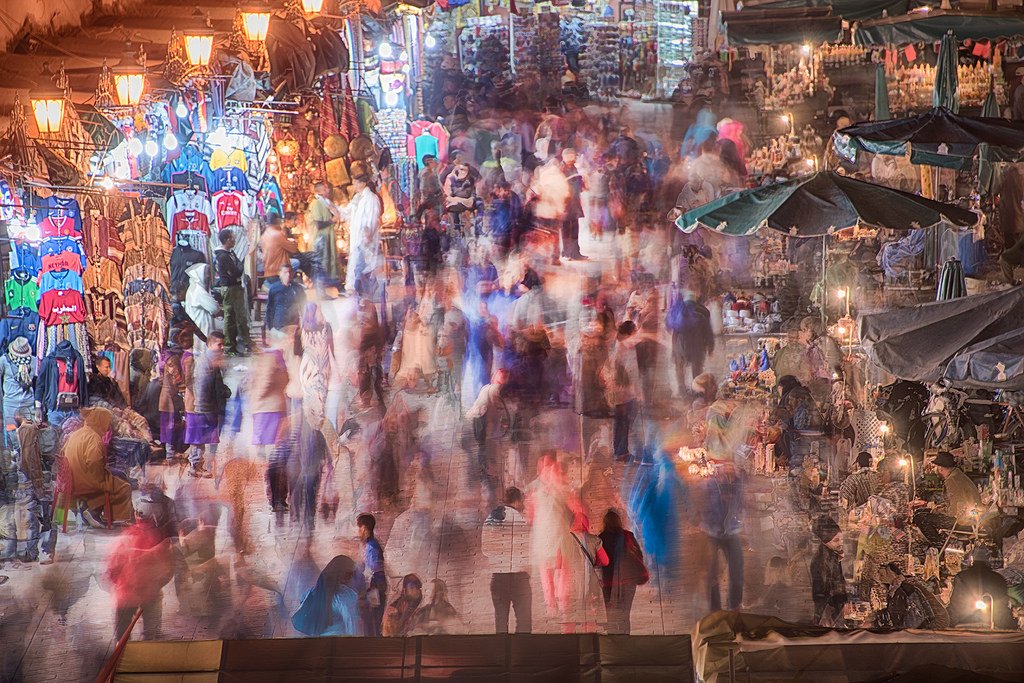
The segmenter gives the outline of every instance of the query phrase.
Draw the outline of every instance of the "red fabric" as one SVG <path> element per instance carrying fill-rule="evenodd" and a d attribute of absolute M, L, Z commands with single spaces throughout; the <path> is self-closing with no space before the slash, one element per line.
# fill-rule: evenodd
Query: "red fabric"
<path fill-rule="evenodd" d="M 206 214 L 199 211 L 191 210 L 185 210 L 174 215 L 172 219 L 172 239 L 176 238 L 178 232 L 184 230 L 199 231 L 208 235 L 210 231 L 209 219 Z"/>
<path fill-rule="evenodd" d="M 76 227 L 76 223 L 74 219 L 69 217 L 58 218 L 54 216 L 49 216 L 41 221 L 39 225 L 42 238 L 65 236 L 79 238 L 83 237 L 81 233 Z"/>
<path fill-rule="evenodd" d="M 111 585 L 111 592 L 117 605 L 138 605 L 159 599 L 161 590 L 174 576 L 175 559 L 169 541 L 164 541 L 162 534 L 148 521 L 142 521 L 125 530 L 118 539 L 107 560 L 106 577 Z"/>
<path fill-rule="evenodd" d="M 340 121 L 338 123 L 339 132 L 349 141 L 360 135 L 360 132 L 357 113 L 350 86 L 346 78 L 344 81 L 344 94 L 342 100 L 342 108 Z"/>
<path fill-rule="evenodd" d="M 46 255 L 41 258 L 42 273 L 54 271 L 67 270 L 73 271 L 80 275 L 82 274 L 83 270 L 79 254 L 75 252 L 64 252 L 60 254 L 50 255 Z"/>
<path fill-rule="evenodd" d="M 216 200 L 216 204 L 215 209 L 217 222 L 220 229 L 229 227 L 242 225 L 241 197 L 240 193 L 232 192 L 220 193 Z"/>
<path fill-rule="evenodd" d="M 54 289 L 42 294 L 38 311 L 41 319 L 48 326 L 85 322 L 85 306 L 82 294 L 76 290 L 58 290 Z"/>
<path fill-rule="evenodd" d="M 67 381 L 66 372 L 67 362 L 63 359 L 57 358 L 56 361 L 58 368 L 58 393 L 64 392 L 77 394 L 78 388 L 77 368 L 75 363 L 72 363 L 72 374 L 71 381 Z"/>

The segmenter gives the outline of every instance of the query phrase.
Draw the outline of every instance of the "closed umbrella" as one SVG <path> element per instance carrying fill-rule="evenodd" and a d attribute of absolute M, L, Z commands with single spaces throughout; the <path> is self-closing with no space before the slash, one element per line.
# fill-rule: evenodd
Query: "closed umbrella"
<path fill-rule="evenodd" d="M 875 91 L 875 121 L 889 120 L 891 118 L 886 78 L 884 69 L 880 64 L 876 68 Z"/>
<path fill-rule="evenodd" d="M 933 107 L 944 107 L 955 113 L 959 112 L 958 80 L 957 65 L 957 43 L 952 31 L 948 31 L 942 38 L 936 67 L 933 94 Z"/>
<path fill-rule="evenodd" d="M 994 93 L 990 90 L 983 103 L 980 116 L 988 118 L 1000 118 L 1000 113 L 997 101 Z"/>
<path fill-rule="evenodd" d="M 943 301 L 967 296 L 966 283 L 962 264 L 957 258 L 950 258 L 943 265 L 940 274 L 937 292 L 936 301 Z"/>

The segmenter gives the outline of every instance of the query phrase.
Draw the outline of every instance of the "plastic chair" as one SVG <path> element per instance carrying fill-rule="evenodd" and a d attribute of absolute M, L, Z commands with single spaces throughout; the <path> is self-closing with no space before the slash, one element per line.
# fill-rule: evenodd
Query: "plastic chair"
<path fill-rule="evenodd" d="M 71 470 L 65 458 L 59 457 L 55 463 L 58 469 L 54 487 L 54 517 L 59 509 L 63 509 L 63 533 L 67 533 L 67 524 L 69 513 L 69 501 L 76 501 L 82 497 L 102 494 L 105 500 L 104 509 L 108 529 L 112 529 L 112 506 L 109 492 L 90 489 L 75 489 Z M 63 507 L 59 504 L 63 502 Z"/>

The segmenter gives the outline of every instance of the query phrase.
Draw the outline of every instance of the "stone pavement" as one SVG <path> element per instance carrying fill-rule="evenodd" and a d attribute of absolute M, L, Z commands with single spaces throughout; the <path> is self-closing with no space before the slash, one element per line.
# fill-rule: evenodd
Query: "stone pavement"
<path fill-rule="evenodd" d="M 227 572 L 227 597 L 212 606 L 213 616 L 182 615 L 173 582 L 164 587 L 162 638 L 174 640 L 297 637 L 289 619 L 320 570 L 337 553 L 359 557 L 353 518 L 373 499 L 366 485 L 368 474 L 360 434 L 336 449 L 333 471 L 321 487 L 337 503 L 336 513 L 318 518 L 313 535 L 305 535 L 289 514 L 270 512 L 264 479 L 265 463 L 248 444 L 250 425 L 243 425 L 242 433 L 218 454 L 217 467 L 229 470 L 221 481 L 191 479 L 182 466 L 150 466 L 145 477 L 159 476 L 182 513 L 212 507 L 221 515 L 217 530 L 217 557 Z M 415 571 L 424 582 L 424 602 L 431 600 L 431 579 L 443 579 L 466 633 L 493 633 L 494 622 L 489 590 L 489 570 L 480 549 L 480 525 L 490 509 L 478 479 L 479 464 L 461 448 L 465 426 L 456 402 L 445 396 L 414 392 L 403 395 L 412 413 L 418 415 L 421 449 L 429 455 L 430 477 L 403 462 L 401 503 L 396 507 L 373 507 L 393 586 L 405 571 Z M 113 607 L 102 578 L 102 565 L 117 531 L 75 529 L 73 520 L 67 534 L 59 534 L 55 565 L 6 566 L 0 572 L 11 578 L 0 590 L 0 681 L 91 680 L 114 647 Z M 810 619 L 808 553 L 775 532 L 776 518 L 807 519 L 795 509 L 787 478 L 754 477 L 748 482 L 744 535 L 744 605 L 795 620 Z M 665 582 L 652 571 L 652 582 L 638 589 L 632 613 L 633 634 L 687 633 L 708 610 L 706 592 L 707 542 L 695 525 L 697 510 L 688 509 L 683 517 L 677 579 Z M 609 448 L 597 449 L 571 473 L 596 529 L 607 507 L 623 509 L 622 484 L 633 472 L 612 461 Z M 563 444 L 580 443 L 579 430 L 603 444 L 610 441 L 611 420 L 582 419 L 567 409 L 551 409 L 541 413 L 535 431 Z M 788 587 L 774 605 L 757 605 L 764 591 L 764 568 L 774 554 L 789 559 Z M 533 577 L 533 632 L 558 633 L 561 626 L 546 612 L 538 579 Z M 748 342 L 721 343 L 708 368 L 717 371 Z M 246 553 L 239 553 L 230 527 L 233 511 L 244 512 L 240 526 L 249 541 Z M 534 477 L 536 461 L 550 441 L 528 445 L 525 484 Z M 429 496 L 429 514 L 402 513 L 414 495 Z M 353 414 L 366 431 L 377 417 L 372 410 Z M 725 562 L 719 579 L 726 597 Z M 232 372 L 232 382 L 245 372 L 241 367 Z M 141 623 L 133 635 L 141 637 Z"/>

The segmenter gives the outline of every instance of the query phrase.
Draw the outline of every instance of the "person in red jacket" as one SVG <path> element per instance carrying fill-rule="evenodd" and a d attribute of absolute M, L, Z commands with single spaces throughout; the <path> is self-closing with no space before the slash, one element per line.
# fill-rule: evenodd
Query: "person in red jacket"
<path fill-rule="evenodd" d="M 116 618 L 115 637 L 119 640 L 127 630 L 137 609 L 142 608 L 143 640 L 158 639 L 162 618 L 162 588 L 174 577 L 175 557 L 169 541 L 150 518 L 140 518 L 136 524 L 125 529 L 115 544 L 108 558 L 105 573 L 115 605 Z"/>

